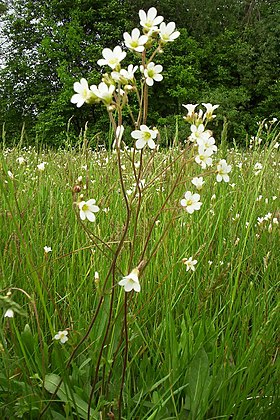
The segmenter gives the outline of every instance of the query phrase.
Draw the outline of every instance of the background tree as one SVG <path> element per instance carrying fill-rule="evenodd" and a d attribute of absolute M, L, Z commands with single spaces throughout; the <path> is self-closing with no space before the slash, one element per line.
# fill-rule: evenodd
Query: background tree
<path fill-rule="evenodd" d="M 70 101 L 74 81 L 86 76 L 91 84 L 100 82 L 100 69 L 96 63 L 104 47 L 113 47 L 121 42 L 123 32 L 139 25 L 138 10 L 155 6 L 166 22 L 175 21 L 181 34 L 176 43 L 169 45 L 159 60 L 164 68 L 165 89 L 161 89 L 161 84 L 155 84 L 150 100 L 150 124 L 164 126 L 171 136 L 175 128 L 175 116 L 184 112 L 180 104 L 191 102 L 211 102 L 220 104 L 221 114 L 225 115 L 229 123 L 229 137 L 243 142 L 247 132 L 256 132 L 256 122 L 265 118 L 280 117 L 280 101 L 279 80 L 280 0 L 218 0 L 214 2 L 210 0 L 172 0 L 140 0 L 129 2 L 125 0 L 80 0 L 75 2 L 68 0 L 50 0 L 47 4 L 42 0 L 10 0 L 9 13 L 5 13 L 3 33 L 8 40 L 5 52 L 6 67 L 1 70 L 0 89 L 1 98 L 0 109 L 0 123 L 6 122 L 6 131 L 11 135 L 20 130 L 23 123 L 36 134 L 41 141 L 59 144 L 65 137 L 65 128 L 70 117 L 74 133 L 78 134 L 88 120 L 92 134 L 109 132 L 106 113 L 99 107 L 84 107 L 80 110 L 74 109 Z M 222 116 L 216 120 L 222 130 Z M 181 137 L 187 134 L 182 130 Z"/>

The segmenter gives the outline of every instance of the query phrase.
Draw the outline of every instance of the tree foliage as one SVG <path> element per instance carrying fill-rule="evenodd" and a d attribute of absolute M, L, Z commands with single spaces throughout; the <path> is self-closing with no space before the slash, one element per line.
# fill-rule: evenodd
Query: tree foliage
<path fill-rule="evenodd" d="M 107 117 L 99 107 L 85 107 L 81 110 L 74 109 L 69 100 L 72 94 L 73 82 L 85 76 L 91 84 L 100 82 L 100 69 L 96 63 L 104 47 L 113 47 L 121 42 L 123 32 L 138 25 L 138 10 L 155 6 L 167 21 L 175 21 L 182 35 L 168 47 L 160 59 L 164 69 L 164 89 L 162 83 L 155 86 L 150 99 L 151 124 L 174 125 L 174 115 L 182 113 L 181 103 L 215 102 L 221 105 L 222 112 L 229 122 L 230 134 L 241 142 L 245 137 L 245 133 L 255 129 L 254 123 L 262 118 L 280 117 L 279 47 L 280 31 L 280 0 L 218 0 L 214 2 L 209 0 L 138 1 L 130 2 L 123 0 L 79 0 L 75 2 L 68 0 L 10 0 L 3 21 L 2 32 L 7 42 L 4 51 L 5 67 L 1 69 L 0 93 L 2 98 L 0 106 L 0 123 L 6 122 L 6 131 L 12 135 L 20 131 L 23 121 L 42 141 L 59 144 L 64 135 L 67 122 L 71 117 L 72 130 L 78 134 L 88 120 L 91 133 L 108 132 Z"/>

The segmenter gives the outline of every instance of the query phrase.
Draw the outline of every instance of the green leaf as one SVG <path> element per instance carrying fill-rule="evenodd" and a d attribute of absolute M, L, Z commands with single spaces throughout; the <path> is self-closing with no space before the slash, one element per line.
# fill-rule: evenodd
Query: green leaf
<path fill-rule="evenodd" d="M 88 404 L 78 395 L 74 392 L 70 393 L 69 388 L 62 382 L 57 392 L 57 396 L 65 403 L 69 403 L 73 409 L 74 408 L 77 407 L 78 415 L 83 419 L 87 420 L 88 416 L 87 417 L 88 409 Z M 52 394 L 54 393 L 60 381 L 60 377 L 55 374 L 46 375 L 44 385 L 45 389 Z M 90 409 L 90 416 L 91 420 L 98 420 L 98 413 Z M 71 399 L 72 397 L 73 395 L 73 399 Z"/>

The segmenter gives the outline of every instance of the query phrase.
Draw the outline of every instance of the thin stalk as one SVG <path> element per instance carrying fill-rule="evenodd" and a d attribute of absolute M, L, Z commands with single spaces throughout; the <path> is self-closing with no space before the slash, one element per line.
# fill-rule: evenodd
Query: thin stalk
<path fill-rule="evenodd" d="M 124 327 L 125 341 L 124 360 L 122 375 L 122 378 L 120 390 L 118 405 L 119 413 L 119 420 L 121 420 L 122 404 L 122 397 L 124 384 L 126 371 L 127 365 L 128 348 L 129 344 L 128 339 L 128 334 L 127 315 L 127 293 L 125 293 L 124 315 Z"/>
<path fill-rule="evenodd" d="M 140 259 L 140 261 L 144 260 L 144 258 L 148 245 L 153 229 L 155 225 L 156 219 L 157 221 L 160 214 L 161 214 L 164 209 L 170 198 L 173 194 L 178 184 L 178 182 L 180 178 L 184 168 L 183 164 L 181 168 L 179 171 L 172 188 L 170 192 L 167 196 L 164 202 L 161 207 L 156 214 L 153 220 L 149 231 L 144 245 L 142 253 Z"/>

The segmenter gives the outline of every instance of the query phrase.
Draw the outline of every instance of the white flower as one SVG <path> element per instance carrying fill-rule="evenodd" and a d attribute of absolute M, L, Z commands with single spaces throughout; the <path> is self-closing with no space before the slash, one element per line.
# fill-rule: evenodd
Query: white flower
<path fill-rule="evenodd" d="M 209 134 L 211 134 L 209 131 L 204 133 L 206 134 L 197 139 L 197 144 L 202 147 L 206 150 L 211 153 L 211 155 L 215 152 L 217 152 L 217 147 L 215 144 L 215 139 Z M 207 138 L 207 133 L 206 135 L 207 132 L 209 136 Z"/>
<path fill-rule="evenodd" d="M 199 147 L 198 151 L 198 155 L 195 158 L 195 162 L 199 164 L 202 168 L 202 169 L 206 169 L 207 166 L 211 166 L 212 164 L 212 158 L 210 157 L 212 154 L 211 149 L 204 149 L 203 147 Z"/>
<path fill-rule="evenodd" d="M 213 105 L 210 103 L 202 103 L 203 107 L 204 105 L 206 109 L 205 116 L 203 116 L 207 119 L 212 119 L 216 117 L 216 115 L 213 115 L 213 111 L 219 107 L 219 105 Z"/>
<path fill-rule="evenodd" d="M 14 179 L 14 176 L 12 172 L 8 170 L 7 172 L 8 176 L 12 179 Z"/>
<path fill-rule="evenodd" d="M 45 165 L 47 165 L 47 162 L 43 162 L 37 165 L 38 170 L 43 171 L 45 170 Z"/>
<path fill-rule="evenodd" d="M 134 28 L 132 31 L 131 35 L 127 32 L 126 31 L 123 35 L 125 41 L 125 45 L 130 49 L 140 53 L 144 51 L 144 45 L 148 40 L 148 36 L 144 35 L 140 35 L 140 32 L 138 28 Z"/>
<path fill-rule="evenodd" d="M 88 83 L 86 79 L 82 78 L 79 82 L 75 82 L 74 85 L 74 90 L 76 93 L 71 98 L 71 103 L 75 104 L 78 108 L 82 106 L 85 102 L 89 103 L 96 98 L 94 97 L 93 93 L 89 90 Z"/>
<path fill-rule="evenodd" d="M 138 66 L 134 66 L 131 64 L 130 64 L 127 69 L 121 69 L 120 71 L 120 75 L 124 77 L 125 79 L 129 81 L 133 81 L 135 77 L 134 78 L 134 74 L 138 68 Z"/>
<path fill-rule="evenodd" d="M 270 220 L 272 217 L 272 213 L 268 212 L 270 213 L 268 213 L 264 216 L 264 220 Z"/>
<path fill-rule="evenodd" d="M 198 104 L 185 104 L 187 105 L 182 104 L 182 106 L 186 108 L 188 111 L 188 112 L 187 116 L 189 117 L 193 117 L 194 113 L 195 113 L 195 109 Z"/>
<path fill-rule="evenodd" d="M 120 148 L 122 137 L 124 132 L 124 128 L 122 124 L 121 126 L 118 126 L 116 130 L 116 135 L 112 148 L 113 146 L 113 148 L 117 146 L 119 148 Z"/>
<path fill-rule="evenodd" d="M 65 330 L 63 331 L 58 331 L 58 332 L 54 337 L 53 339 L 56 340 L 58 340 L 63 344 L 68 341 L 68 336 L 67 338 L 68 332 L 69 331 Z"/>
<path fill-rule="evenodd" d="M 225 159 L 221 159 L 217 166 L 217 174 L 216 178 L 217 182 L 221 182 L 223 179 L 225 182 L 229 182 L 229 178 L 228 174 L 231 170 L 231 165 L 228 165 Z"/>
<path fill-rule="evenodd" d="M 260 163 L 258 162 L 254 165 L 255 175 L 258 175 L 263 168 L 263 165 Z"/>
<path fill-rule="evenodd" d="M 137 149 L 142 149 L 147 143 L 149 147 L 149 148 L 153 149 L 156 147 L 155 143 L 153 139 L 155 139 L 157 135 L 157 131 L 149 129 L 146 125 L 141 125 L 139 130 L 134 130 L 131 134 L 131 136 L 135 139 L 137 139 L 136 144 L 135 144 Z"/>
<path fill-rule="evenodd" d="M 122 278 L 122 280 L 118 283 L 119 285 L 124 287 L 125 292 L 129 292 L 133 290 L 135 290 L 135 292 L 140 292 L 140 288 L 141 289 L 138 276 L 139 276 L 139 270 L 136 268 L 132 270 L 130 274 Z"/>
<path fill-rule="evenodd" d="M 203 179 L 203 177 L 197 177 L 193 178 L 191 182 L 192 182 L 192 184 L 198 189 L 196 190 L 201 190 L 203 185 L 206 182 Z"/>
<path fill-rule="evenodd" d="M 159 30 L 160 30 L 159 35 L 163 42 L 171 42 L 175 40 L 175 39 L 179 37 L 180 33 L 179 31 L 175 31 L 175 24 L 174 22 L 170 22 L 167 24 L 164 22 L 163 21 L 160 25 Z"/>
<path fill-rule="evenodd" d="M 120 63 L 126 56 L 126 52 L 122 50 L 120 46 L 116 46 L 113 50 L 106 48 L 103 49 L 102 54 L 104 58 L 97 61 L 97 64 L 101 66 L 107 65 L 113 69 L 113 70 L 117 67 L 118 67 Z"/>
<path fill-rule="evenodd" d="M 186 265 L 186 271 L 193 270 L 191 271 L 195 271 L 195 265 L 197 264 L 197 260 L 193 260 L 191 256 L 189 259 L 185 258 L 182 260 L 185 265 Z"/>
<path fill-rule="evenodd" d="M 52 252 L 52 248 L 47 246 L 44 246 L 44 252 L 47 253 Z"/>
<path fill-rule="evenodd" d="M 162 80 L 163 78 L 163 77 L 160 73 L 162 72 L 163 68 L 161 65 L 155 65 L 154 62 L 150 62 L 144 70 L 144 75 L 146 79 L 146 83 L 148 86 L 152 86 L 154 84 L 154 80 L 158 82 Z"/>
<path fill-rule="evenodd" d="M 208 131 L 204 131 L 204 125 L 202 124 L 200 124 L 197 126 L 193 124 L 192 124 L 190 128 L 191 128 L 191 135 L 189 136 L 189 140 L 193 142 L 196 141 L 196 143 L 199 139 L 203 139 L 202 140 L 206 137 L 208 138 L 209 137 L 209 133 Z"/>
<path fill-rule="evenodd" d="M 148 11 L 147 13 L 143 10 L 139 10 L 140 25 L 148 32 L 150 33 L 157 30 L 157 25 L 158 25 L 163 21 L 163 17 L 161 16 L 157 16 L 157 11 L 155 7 L 151 7 Z"/>
<path fill-rule="evenodd" d="M 26 162 L 25 158 L 23 157 L 19 157 L 15 160 L 21 165 Z"/>
<path fill-rule="evenodd" d="M 4 315 L 4 317 L 13 318 L 14 316 L 14 311 L 10 308 L 8 309 L 7 309 Z"/>
<path fill-rule="evenodd" d="M 189 214 L 192 214 L 195 210 L 199 210 L 202 204 L 199 200 L 200 200 L 200 195 L 196 193 L 194 194 L 193 194 L 189 191 L 187 191 L 184 196 L 185 198 L 180 201 L 181 204 Z"/>
<path fill-rule="evenodd" d="M 91 199 L 87 201 L 81 201 L 78 205 L 80 212 L 80 216 L 81 220 L 83 220 L 87 219 L 92 222 L 93 222 L 97 219 L 96 218 L 94 213 L 98 212 L 100 210 L 98 206 L 96 205 L 95 204 L 96 200 L 92 199 Z"/>
<path fill-rule="evenodd" d="M 111 104 L 113 95 L 115 88 L 115 86 L 113 85 L 108 86 L 105 82 L 101 82 L 98 86 L 98 88 L 95 84 L 90 87 L 91 91 L 107 105 Z"/>

